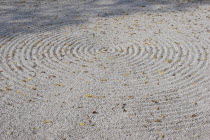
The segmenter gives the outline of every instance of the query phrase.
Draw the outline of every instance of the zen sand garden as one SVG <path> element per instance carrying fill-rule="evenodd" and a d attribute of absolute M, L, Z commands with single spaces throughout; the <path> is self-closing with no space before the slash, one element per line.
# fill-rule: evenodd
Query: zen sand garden
<path fill-rule="evenodd" d="M 0 0 L 0 140 L 210 140 L 210 75 L 209 58 L 210 36 L 210 1 L 192 1 L 194 2 L 168 0 L 67 0 Z"/>

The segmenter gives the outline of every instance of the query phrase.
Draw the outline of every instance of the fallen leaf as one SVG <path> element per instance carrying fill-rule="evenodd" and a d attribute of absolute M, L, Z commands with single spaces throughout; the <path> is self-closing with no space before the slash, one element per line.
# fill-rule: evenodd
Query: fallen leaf
<path fill-rule="evenodd" d="M 129 73 L 125 74 L 123 75 L 125 76 L 129 76 Z"/>
<path fill-rule="evenodd" d="M 196 115 L 194 114 L 192 115 L 190 116 L 192 117 L 196 117 Z"/>
<path fill-rule="evenodd" d="M 133 96 L 129 96 L 127 97 L 133 99 L 135 97 Z"/>
<path fill-rule="evenodd" d="M 169 59 L 166 61 L 169 63 L 171 63 L 171 60 Z"/>
<path fill-rule="evenodd" d="M 23 68 L 19 66 L 18 69 L 22 71 L 23 69 Z"/>
<path fill-rule="evenodd" d="M 161 139 L 162 138 L 166 137 L 164 135 L 160 135 Z"/>
<path fill-rule="evenodd" d="M 106 67 L 101 67 L 101 69 L 106 69 Z"/>
<path fill-rule="evenodd" d="M 156 120 L 154 121 L 156 122 L 160 122 L 162 121 L 158 119 Z"/>
<path fill-rule="evenodd" d="M 106 79 L 101 79 L 101 81 L 109 81 Z"/>
<path fill-rule="evenodd" d="M 157 59 L 157 56 L 155 54 L 154 59 Z"/>
<path fill-rule="evenodd" d="M 64 86 L 60 84 L 56 84 L 56 86 L 59 86 L 64 87 Z"/>
<path fill-rule="evenodd" d="M 89 96 L 89 98 L 93 96 L 91 95 L 87 95 L 88 98 Z"/>
<path fill-rule="evenodd" d="M 151 100 L 152 102 L 157 103 L 159 102 L 156 100 Z"/>
<path fill-rule="evenodd" d="M 117 51 L 119 52 L 123 52 L 125 50 L 122 49 L 120 50 Z"/>
<path fill-rule="evenodd" d="M 24 79 L 23 82 L 27 82 L 29 81 Z"/>
<path fill-rule="evenodd" d="M 86 65 L 80 65 L 83 67 L 89 67 Z"/>
<path fill-rule="evenodd" d="M 83 123 L 78 124 L 81 126 L 82 126 L 86 125 Z"/>
<path fill-rule="evenodd" d="M 96 111 L 91 112 L 94 114 L 98 114 L 98 112 Z"/>
<path fill-rule="evenodd" d="M 9 92 L 9 88 L 6 88 L 5 93 L 8 93 Z"/>
<path fill-rule="evenodd" d="M 161 71 L 158 71 L 159 74 L 163 74 L 165 72 Z"/>
<path fill-rule="evenodd" d="M 151 45 L 151 44 L 152 43 L 148 42 L 144 44 Z"/>
<path fill-rule="evenodd" d="M 179 42 L 175 42 L 173 43 L 180 44 Z"/>

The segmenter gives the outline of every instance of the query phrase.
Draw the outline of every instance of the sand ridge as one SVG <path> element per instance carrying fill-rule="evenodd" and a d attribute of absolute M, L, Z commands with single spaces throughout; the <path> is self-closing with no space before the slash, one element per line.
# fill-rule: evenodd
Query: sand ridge
<path fill-rule="evenodd" d="M 72 1 L 49 1 L 42 3 L 30 1 L 21 3 L 13 2 L 2 3 L 2 20 L 0 25 L 0 137 L 4 140 L 14 139 L 21 140 L 37 139 L 42 140 L 96 140 L 100 139 L 151 140 L 157 139 L 188 140 L 209 140 L 210 118 L 209 106 L 210 102 L 209 75 L 209 37 L 210 30 L 208 22 L 209 3 L 201 5 L 197 3 L 187 4 L 186 9 L 177 10 L 176 3 L 168 4 L 143 1 L 117 1 L 113 0 L 103 1 L 86 1 L 82 2 Z M 8 9 L 18 6 L 22 6 L 23 12 L 18 11 L 18 17 L 12 17 Z M 69 18 L 63 19 L 63 13 L 76 7 L 78 9 L 68 13 Z M 33 15 L 37 22 L 29 24 Z M 44 9 L 42 17 L 35 14 Z M 32 12 L 25 12 L 31 8 Z M 53 9 L 54 5 L 58 10 Z"/>

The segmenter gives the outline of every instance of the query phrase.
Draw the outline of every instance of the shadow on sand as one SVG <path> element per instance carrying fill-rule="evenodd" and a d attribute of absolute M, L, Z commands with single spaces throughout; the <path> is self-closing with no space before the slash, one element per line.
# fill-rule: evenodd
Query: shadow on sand
<path fill-rule="evenodd" d="M 45 1 L 37 0 L 21 0 L 23 1 L 16 0 L 0 1 L 0 35 L 5 36 L 6 34 L 10 35 L 34 33 L 37 32 L 44 32 L 53 30 L 58 29 L 64 26 L 69 25 L 78 25 L 89 21 L 89 18 L 96 17 L 107 17 L 118 16 L 128 14 L 135 12 L 140 12 L 143 14 L 153 13 L 174 12 L 183 12 L 187 11 L 189 7 L 197 8 L 200 4 L 210 4 L 206 1 L 190 2 L 179 2 L 164 0 L 166 1 L 142 0 L 80 0 L 78 3 L 78 0 L 49 0 Z"/>

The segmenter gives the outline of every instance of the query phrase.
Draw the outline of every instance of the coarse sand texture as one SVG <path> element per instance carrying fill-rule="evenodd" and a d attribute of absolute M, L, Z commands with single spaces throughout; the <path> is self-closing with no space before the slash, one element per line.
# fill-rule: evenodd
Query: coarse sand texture
<path fill-rule="evenodd" d="M 210 73 L 209 58 L 210 36 L 210 5 L 209 1 L 195 2 L 160 1 L 126 0 L 86 0 L 82 1 L 70 0 L 47 0 L 43 1 L 31 0 L 20 1 L 14 0 L 0 1 L 0 140 L 210 140 Z"/>

